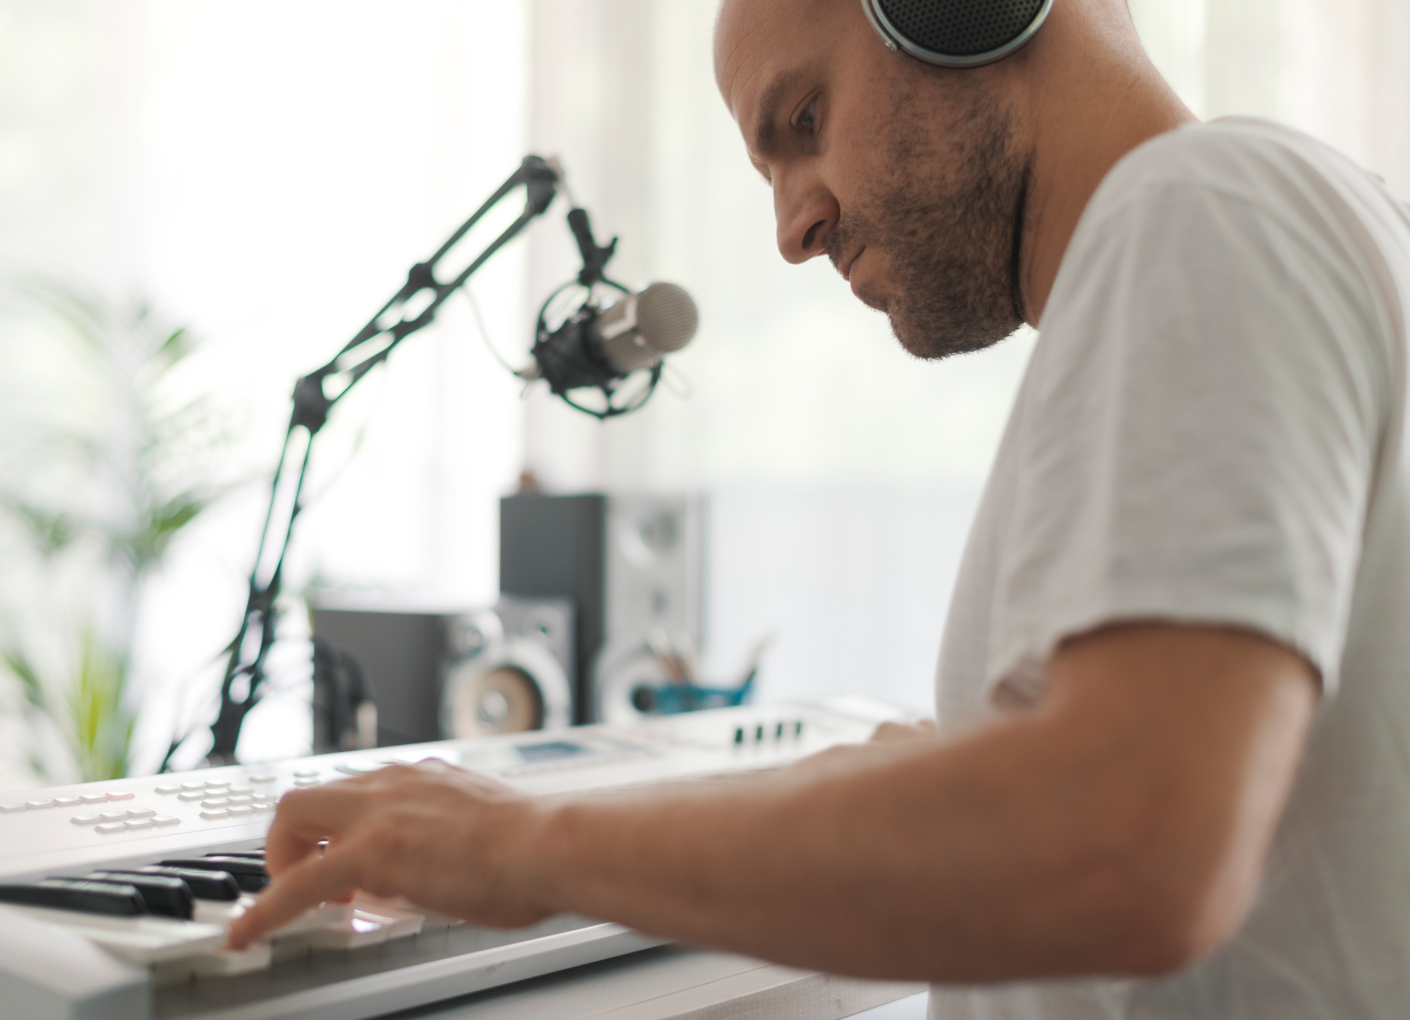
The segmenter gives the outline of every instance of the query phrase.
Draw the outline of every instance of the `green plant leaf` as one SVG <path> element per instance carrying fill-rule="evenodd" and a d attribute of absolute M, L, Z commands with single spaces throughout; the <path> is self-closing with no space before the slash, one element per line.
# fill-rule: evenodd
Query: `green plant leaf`
<path fill-rule="evenodd" d="M 4 499 L 3 505 L 28 531 L 40 552 L 47 557 L 52 557 L 71 543 L 83 529 L 81 522 L 68 512 L 39 506 L 14 496 Z"/>
<path fill-rule="evenodd" d="M 29 704 L 42 712 L 47 712 L 47 699 L 45 686 L 34 664 L 22 650 L 17 648 L 7 648 L 0 652 L 0 659 L 20 683 Z"/>

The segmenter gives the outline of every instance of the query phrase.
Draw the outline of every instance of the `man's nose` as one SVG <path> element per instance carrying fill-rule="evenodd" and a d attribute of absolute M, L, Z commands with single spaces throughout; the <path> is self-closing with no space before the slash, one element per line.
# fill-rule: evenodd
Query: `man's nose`
<path fill-rule="evenodd" d="M 838 202 L 831 192 L 817 180 L 798 180 L 776 179 L 774 192 L 778 247 L 784 259 L 791 263 L 798 264 L 824 253 L 827 236 L 836 225 L 840 214 Z"/>

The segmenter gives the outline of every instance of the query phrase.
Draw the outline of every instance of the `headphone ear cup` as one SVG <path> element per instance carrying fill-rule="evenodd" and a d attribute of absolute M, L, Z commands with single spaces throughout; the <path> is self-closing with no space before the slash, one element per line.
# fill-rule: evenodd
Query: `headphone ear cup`
<path fill-rule="evenodd" d="M 944 67 L 963 68 L 992 63 L 1009 55 L 1025 44 L 1039 29 L 1050 11 L 1053 0 L 861 0 L 868 20 L 890 49 L 899 49 L 925 62 Z"/>

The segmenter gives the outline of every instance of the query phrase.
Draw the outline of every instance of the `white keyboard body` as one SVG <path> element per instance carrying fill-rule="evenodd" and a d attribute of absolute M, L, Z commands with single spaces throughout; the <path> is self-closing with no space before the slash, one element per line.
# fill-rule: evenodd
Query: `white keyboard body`
<path fill-rule="evenodd" d="M 233 905 L 197 902 L 195 920 L 106 916 L 0 903 L 0 1017 L 88 1020 L 266 1020 L 281 1016 L 315 1020 L 361 1020 L 659 945 L 660 940 L 614 925 L 563 915 L 527 930 L 482 929 L 404 905 L 360 901 L 305 917 L 274 939 L 236 957 L 220 951 L 223 915 Z M 332 754 L 273 763 L 0 794 L 0 884 L 32 883 L 55 877 L 81 879 L 94 871 L 134 869 L 166 860 L 261 849 L 277 797 L 291 789 L 332 781 L 397 762 L 435 757 L 492 775 L 531 794 L 596 789 L 773 768 L 840 743 L 864 742 L 878 723 L 903 714 L 877 701 L 849 699 L 708 711 L 653 719 L 629 728 L 602 725 Z"/>

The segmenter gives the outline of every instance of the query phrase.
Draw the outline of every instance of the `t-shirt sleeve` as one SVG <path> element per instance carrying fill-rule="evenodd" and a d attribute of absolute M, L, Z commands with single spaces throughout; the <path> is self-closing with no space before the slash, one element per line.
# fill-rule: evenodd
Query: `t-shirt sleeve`
<path fill-rule="evenodd" d="M 1261 633 L 1301 653 L 1320 673 L 1325 695 L 1335 691 L 1386 397 L 1384 330 L 1371 287 L 1333 237 L 1242 197 L 1184 183 L 1147 185 L 1078 230 L 1046 311 L 1018 424 L 1017 478 L 996 575 L 986 681 L 1024 699 L 1036 696 L 1047 659 L 1061 640 L 1111 623 L 1151 620 L 1237 626 Z"/>

